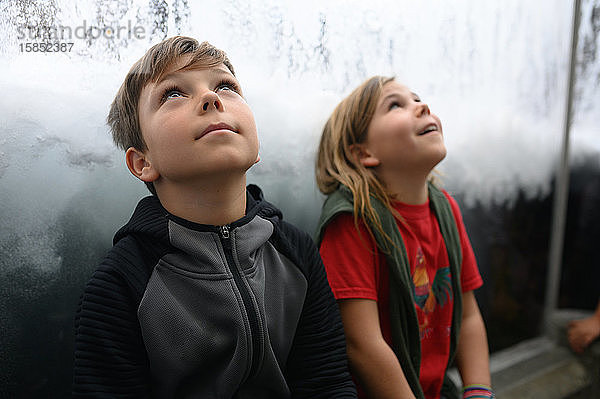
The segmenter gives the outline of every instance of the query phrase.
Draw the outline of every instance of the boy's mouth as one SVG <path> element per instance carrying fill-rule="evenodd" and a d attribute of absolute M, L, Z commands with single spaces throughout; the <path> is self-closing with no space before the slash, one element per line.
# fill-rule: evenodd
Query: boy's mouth
<path fill-rule="evenodd" d="M 212 123 L 208 125 L 196 139 L 197 140 L 209 133 L 216 131 L 224 130 L 229 131 L 234 133 L 238 133 L 234 128 L 227 124 L 223 122 L 218 122 L 220 123 Z"/>
<path fill-rule="evenodd" d="M 419 136 L 427 134 L 431 132 L 438 131 L 438 129 L 437 125 L 433 124 L 431 124 L 427 126 L 422 131 L 418 133 Z"/>

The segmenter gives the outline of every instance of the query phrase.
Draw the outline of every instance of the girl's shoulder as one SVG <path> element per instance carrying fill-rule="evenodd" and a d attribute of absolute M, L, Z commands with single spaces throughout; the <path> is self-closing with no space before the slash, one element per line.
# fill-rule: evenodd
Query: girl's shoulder
<path fill-rule="evenodd" d="M 355 223 L 355 218 L 353 214 L 349 212 L 341 212 L 334 216 L 329 223 L 326 228 L 326 233 L 332 233 L 336 235 L 351 235 L 364 233 L 368 234 L 367 226 L 364 221 L 360 217 Z"/>
<path fill-rule="evenodd" d="M 460 207 L 458 203 L 454 197 L 446 190 L 444 189 L 440 189 L 440 190 L 445 196 L 447 198 L 450 205 L 455 216 L 457 216 L 457 217 L 461 215 Z"/>

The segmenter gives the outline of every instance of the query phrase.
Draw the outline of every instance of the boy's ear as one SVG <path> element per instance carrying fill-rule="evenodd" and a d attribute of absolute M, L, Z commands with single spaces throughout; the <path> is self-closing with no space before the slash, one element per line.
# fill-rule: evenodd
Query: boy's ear
<path fill-rule="evenodd" d="M 381 161 L 373 155 L 363 143 L 353 144 L 349 147 L 352 154 L 356 161 L 360 162 L 361 164 L 367 168 L 379 166 Z"/>
<path fill-rule="evenodd" d="M 139 179 L 145 182 L 152 182 L 156 180 L 160 176 L 158 172 L 153 167 L 151 163 L 148 159 L 145 153 L 133 147 L 127 149 L 125 156 L 128 168 L 133 175 Z"/>

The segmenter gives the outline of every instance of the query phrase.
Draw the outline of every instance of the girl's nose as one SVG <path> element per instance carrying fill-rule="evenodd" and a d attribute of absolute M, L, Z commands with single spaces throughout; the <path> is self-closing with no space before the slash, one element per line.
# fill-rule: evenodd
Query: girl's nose
<path fill-rule="evenodd" d="M 416 112 L 418 117 L 419 116 L 428 115 L 430 114 L 430 110 L 427 104 L 425 103 L 417 103 Z"/>

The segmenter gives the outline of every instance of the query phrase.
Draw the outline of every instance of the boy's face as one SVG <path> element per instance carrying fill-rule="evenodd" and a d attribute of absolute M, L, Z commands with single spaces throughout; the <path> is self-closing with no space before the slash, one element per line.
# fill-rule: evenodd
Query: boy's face
<path fill-rule="evenodd" d="M 141 91 L 138 111 L 141 131 L 148 149 L 144 152 L 145 160 L 150 166 L 155 174 L 150 180 L 159 184 L 163 182 L 180 183 L 191 183 L 208 178 L 215 178 L 233 173 L 243 173 L 258 160 L 258 142 L 256 126 L 252 112 L 241 94 L 239 83 L 226 66 L 222 64 L 216 67 L 180 70 L 186 60 L 185 58 L 173 64 L 157 83 L 150 82 Z"/>

